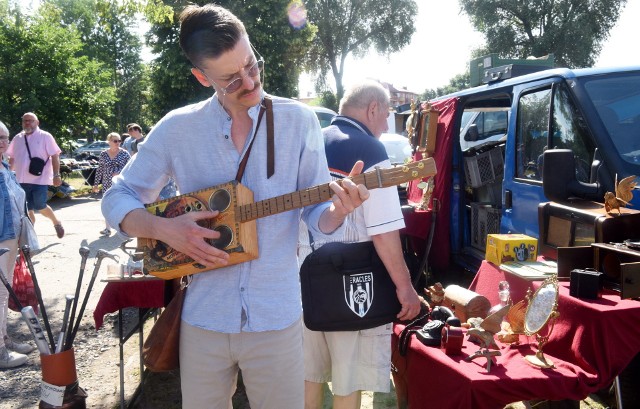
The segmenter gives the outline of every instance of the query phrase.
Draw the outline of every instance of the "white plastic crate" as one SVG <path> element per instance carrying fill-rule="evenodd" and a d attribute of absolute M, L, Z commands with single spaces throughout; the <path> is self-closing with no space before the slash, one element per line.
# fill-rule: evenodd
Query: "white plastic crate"
<path fill-rule="evenodd" d="M 477 188 L 493 182 L 498 179 L 502 179 L 504 171 L 504 163 L 501 149 L 498 147 L 488 151 L 473 156 L 465 157 L 465 169 L 466 183 L 473 188 Z"/>
<path fill-rule="evenodd" d="M 500 227 L 501 209 L 492 207 L 492 204 L 473 202 L 475 203 L 471 203 L 471 245 L 475 248 L 484 252 L 486 249 L 486 238 L 488 234 L 499 233 L 500 231 Z"/>

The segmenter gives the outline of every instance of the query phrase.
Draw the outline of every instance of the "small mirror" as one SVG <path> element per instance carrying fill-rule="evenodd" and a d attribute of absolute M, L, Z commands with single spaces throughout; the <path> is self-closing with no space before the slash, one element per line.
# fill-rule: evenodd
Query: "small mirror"
<path fill-rule="evenodd" d="M 558 285 L 557 276 L 553 275 L 544 281 L 533 295 L 527 293 L 528 306 L 525 314 L 524 325 L 525 334 L 529 336 L 534 335 L 538 343 L 538 350 L 535 355 L 526 356 L 525 359 L 532 365 L 543 368 L 554 368 L 553 363 L 545 358 L 542 351 L 543 346 L 548 340 L 558 315 L 557 309 L 558 305 Z M 550 325 L 545 335 L 539 334 L 547 323 Z"/>

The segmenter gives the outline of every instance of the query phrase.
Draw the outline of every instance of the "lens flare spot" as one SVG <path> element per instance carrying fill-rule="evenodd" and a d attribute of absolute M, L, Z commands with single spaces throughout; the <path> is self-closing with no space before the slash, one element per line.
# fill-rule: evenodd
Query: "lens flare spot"
<path fill-rule="evenodd" d="M 302 29 L 306 25 L 307 17 L 307 12 L 305 7 L 301 0 L 294 0 L 289 3 L 287 8 L 287 12 L 289 23 L 294 29 Z"/>

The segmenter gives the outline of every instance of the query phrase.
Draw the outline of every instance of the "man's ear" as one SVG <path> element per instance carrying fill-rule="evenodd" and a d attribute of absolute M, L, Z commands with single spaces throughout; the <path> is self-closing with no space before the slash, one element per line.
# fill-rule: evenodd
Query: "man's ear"
<path fill-rule="evenodd" d="M 204 74 L 197 68 L 193 67 L 192 69 L 191 67 L 191 72 L 198 81 L 199 83 L 205 87 L 213 87 L 213 84 L 211 84 Z"/>
<path fill-rule="evenodd" d="M 367 108 L 367 117 L 369 120 L 373 120 L 378 112 L 378 103 L 376 100 L 372 100 L 374 101 L 370 102 Z"/>

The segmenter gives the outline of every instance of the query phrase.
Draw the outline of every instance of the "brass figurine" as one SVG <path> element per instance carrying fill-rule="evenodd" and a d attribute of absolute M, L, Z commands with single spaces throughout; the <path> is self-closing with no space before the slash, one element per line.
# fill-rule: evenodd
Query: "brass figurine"
<path fill-rule="evenodd" d="M 616 175 L 614 184 L 615 186 L 615 194 L 611 192 L 606 192 L 604 196 L 604 203 L 606 212 L 611 213 L 613 209 L 617 209 L 620 216 L 620 208 L 629 205 L 633 197 L 633 190 L 637 184 L 635 174 L 622 179 L 618 184 Z"/>
<path fill-rule="evenodd" d="M 466 322 L 472 326 L 467 332 L 469 340 L 477 342 L 480 346 L 479 350 L 465 358 L 465 361 L 471 361 L 476 358 L 483 357 L 487 359 L 487 372 L 490 372 L 494 356 L 500 356 L 501 352 L 497 350 L 490 350 L 489 348 L 497 349 L 498 347 L 495 341 L 494 335 L 500 331 L 503 319 L 507 314 L 512 306 L 506 305 L 484 319 L 478 318 L 471 318 Z"/>

